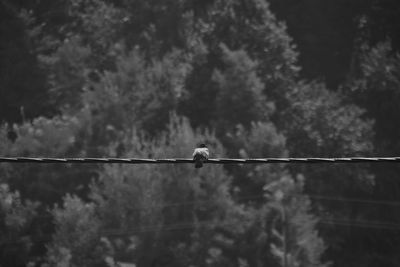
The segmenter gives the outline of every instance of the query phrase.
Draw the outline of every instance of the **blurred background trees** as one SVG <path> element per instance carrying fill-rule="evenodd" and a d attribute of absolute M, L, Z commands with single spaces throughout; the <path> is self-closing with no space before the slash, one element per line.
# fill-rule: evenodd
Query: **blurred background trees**
<path fill-rule="evenodd" d="M 0 52 L 0 150 L 2 156 L 97 157 L 189 157 L 198 142 L 207 142 L 213 157 L 287 157 L 395 156 L 399 154 L 397 105 L 400 67 L 397 11 L 400 5 L 395 1 L 283 1 L 269 0 L 145 1 L 103 0 L 12 1 L 1 0 Z M 396 212 L 399 195 L 398 168 L 382 164 L 370 165 L 207 165 L 199 171 L 188 165 L 66 165 L 0 164 L 1 266 L 117 266 L 121 261 L 139 266 L 315 266 L 399 266 L 398 229 L 384 229 L 399 224 L 400 218 Z"/>

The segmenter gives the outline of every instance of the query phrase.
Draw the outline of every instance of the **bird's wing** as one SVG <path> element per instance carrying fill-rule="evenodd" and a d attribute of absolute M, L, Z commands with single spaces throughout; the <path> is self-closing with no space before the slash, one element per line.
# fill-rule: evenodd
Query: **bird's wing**
<path fill-rule="evenodd" d="M 209 157 L 209 151 L 206 147 L 203 152 L 205 157 L 206 157 L 207 160 Z"/>
<path fill-rule="evenodd" d="M 201 148 L 200 147 L 199 152 L 204 158 L 208 159 L 209 155 L 209 152 L 207 148 Z"/>

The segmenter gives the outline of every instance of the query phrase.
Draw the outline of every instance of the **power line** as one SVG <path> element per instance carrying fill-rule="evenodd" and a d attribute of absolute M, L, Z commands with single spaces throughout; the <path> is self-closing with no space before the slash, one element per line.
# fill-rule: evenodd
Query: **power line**
<path fill-rule="evenodd" d="M 332 196 L 327 196 L 308 194 L 304 194 L 304 196 L 307 196 L 312 199 L 325 200 L 331 201 L 346 202 L 351 202 L 369 204 L 374 204 L 392 206 L 400 206 L 400 202 L 399 201 L 379 200 L 368 199 L 360 198 L 352 198 L 337 196 L 338 197 Z"/>
<path fill-rule="evenodd" d="M 287 196 L 294 197 L 308 197 L 309 199 L 320 200 L 320 199 L 328 201 L 339 202 L 346 204 L 349 202 L 361 203 L 369 205 L 370 204 L 374 204 L 386 206 L 400 206 L 400 201 L 373 200 L 360 198 L 349 198 L 338 196 L 326 196 L 311 194 L 301 194 L 297 193 L 293 194 L 292 193 Z M 131 208 L 130 211 L 140 211 L 152 209 L 179 208 L 183 207 L 186 208 L 193 207 L 200 204 L 205 205 L 212 203 L 216 204 L 214 199 L 209 199 L 207 200 L 192 200 L 162 203 L 154 204 L 150 206 L 146 207 L 139 207 Z M 256 194 L 252 195 L 234 197 L 230 200 L 235 201 L 243 201 L 248 200 L 248 201 L 265 199 L 265 194 Z M 34 218 L 53 218 L 53 215 L 49 214 L 45 215 L 38 215 Z"/>
<path fill-rule="evenodd" d="M 117 229 L 100 231 L 100 234 L 107 236 L 119 236 L 135 234 L 150 232 L 161 232 L 170 231 L 189 230 L 198 227 L 218 227 L 234 225 L 238 222 L 220 222 L 213 220 L 203 220 L 205 221 L 193 222 L 184 222 L 171 224 L 161 225 L 152 225 L 130 228 L 123 230 Z M 335 219 L 321 219 L 316 222 L 325 225 L 346 226 L 350 226 L 358 228 L 369 228 L 391 230 L 396 230 L 400 231 L 400 224 L 383 222 L 375 221 L 361 220 Z M 294 222 L 289 222 L 290 225 L 294 225 Z"/>
<path fill-rule="evenodd" d="M 219 227 L 233 225 L 238 222 L 232 222 L 213 220 L 203 220 L 205 221 L 189 222 L 183 222 L 168 224 L 148 225 L 125 229 L 112 229 L 100 231 L 98 234 L 113 237 L 150 232 L 164 232 L 186 230 L 190 230 L 196 227 Z M 360 228 L 369 228 L 385 230 L 400 231 L 400 224 L 387 222 L 356 219 L 355 220 L 330 217 L 317 219 L 317 223 L 321 225 L 334 226 L 340 226 Z M 322 199 L 341 202 L 359 202 L 369 204 L 400 205 L 400 202 L 390 201 L 377 201 L 354 198 L 346 198 L 330 196 L 311 195 L 291 194 L 291 196 L 306 196 L 312 199 Z M 152 207 L 157 207 L 161 208 L 187 205 L 204 204 L 215 201 L 213 200 L 204 200 L 202 201 L 196 201 L 176 202 L 160 204 Z M 253 195 L 235 198 L 238 200 L 251 200 L 264 198 L 264 195 Z M 46 235 L 38 239 L 30 240 L 33 242 L 49 242 L 52 240 L 51 235 Z M 14 244 L 26 242 L 22 240 L 14 240 L 0 242 L 0 246 L 8 244 Z M 39 217 L 45 217 L 52 218 L 51 214 L 46 216 L 36 216 Z M 132 210 L 144 210 L 144 208 L 138 208 Z M 294 222 L 290 222 L 290 224 L 294 224 Z"/>
<path fill-rule="evenodd" d="M 331 158 L 317 158 L 313 157 L 309 158 L 250 158 L 246 159 L 224 158 L 219 158 L 209 159 L 203 163 L 212 164 L 259 164 L 282 163 L 400 163 L 400 157 L 353 157 Z M 157 159 L 135 158 L 60 158 L 38 157 L 0 157 L 0 162 L 13 163 L 87 163 L 91 164 L 95 163 L 110 164 L 114 163 L 123 164 L 171 164 L 194 163 L 194 160 L 190 158 L 167 158 Z"/>
<path fill-rule="evenodd" d="M 116 237 L 123 236 L 141 234 L 139 233 L 160 232 L 190 230 L 197 227 L 219 227 L 236 225 L 237 221 L 233 222 L 210 220 L 203 220 L 205 221 L 191 222 L 184 222 L 161 225 L 152 225 L 130 228 L 124 230 L 120 229 L 101 230 L 97 233 L 101 236 Z M 369 228 L 383 230 L 400 231 L 400 224 L 376 221 L 362 220 L 356 219 L 358 220 L 338 219 L 331 218 L 329 219 L 319 219 L 316 223 L 323 225 L 353 227 L 358 228 Z M 34 238 L 29 242 L 35 243 L 42 242 L 44 243 L 52 241 L 53 235 L 47 234 L 39 238 Z M 11 240 L 0 242 L 0 246 L 12 244 L 24 243 L 26 240 L 19 239 L 17 240 Z M 290 226 L 294 224 L 294 222 L 289 222 Z M 31 234 L 26 236 L 32 236 Z"/>
<path fill-rule="evenodd" d="M 322 219 L 317 222 L 319 223 L 328 225 L 343 226 L 350 226 L 360 228 L 372 228 L 377 229 L 392 230 L 396 230 L 400 231 L 400 224 L 384 222 L 377 221 L 361 220 L 357 220 L 335 219 L 331 218 L 333 219 Z"/>
<path fill-rule="evenodd" d="M 102 236 L 114 237 L 153 232 L 166 232 L 173 231 L 190 230 L 197 227 L 216 227 L 231 226 L 235 225 L 238 221 L 231 222 L 227 221 L 209 220 L 201 220 L 203 221 L 184 222 L 165 224 L 140 226 L 126 229 L 117 229 L 101 230 L 97 233 Z M 386 222 L 365 220 L 355 219 L 357 220 L 331 218 L 324 218 L 317 220 L 318 224 L 334 226 L 349 226 L 357 228 L 368 228 L 384 230 L 400 231 L 400 224 Z M 29 241 L 34 243 L 39 242 L 51 242 L 53 235 L 46 234 L 40 238 L 35 238 Z M 25 240 L 10 240 L 6 241 L 0 242 L 0 246 L 10 244 L 16 244 L 25 242 Z M 294 225 L 296 222 L 289 222 L 290 225 Z"/>
<path fill-rule="evenodd" d="M 368 204 L 372 204 L 388 206 L 400 206 L 400 201 L 393 201 L 377 200 L 358 198 L 352 198 L 337 196 L 333 196 L 325 195 L 327 196 L 312 194 L 305 194 L 307 193 L 301 194 L 296 193 L 294 194 L 291 193 L 287 195 L 290 197 L 299 197 L 297 196 L 307 197 L 311 199 L 319 200 L 323 200 L 337 202 L 341 202 L 345 204 L 349 202 Z M 199 204 L 203 204 L 214 203 L 216 200 L 191 200 L 187 201 L 171 202 L 156 204 L 151 206 L 151 208 L 164 208 L 186 206 L 193 206 Z M 256 200 L 265 199 L 265 194 L 257 194 L 255 195 L 251 195 L 235 197 L 232 198 L 232 201 Z M 135 208 L 132 210 L 142 210 L 145 208 Z"/>

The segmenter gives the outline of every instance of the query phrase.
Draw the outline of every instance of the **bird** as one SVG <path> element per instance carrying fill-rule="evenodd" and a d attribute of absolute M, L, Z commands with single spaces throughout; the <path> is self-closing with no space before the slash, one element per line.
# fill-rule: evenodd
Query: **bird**
<path fill-rule="evenodd" d="M 207 147 L 203 142 L 202 144 L 198 145 L 195 149 L 193 153 L 193 159 L 195 162 L 195 168 L 201 168 L 206 160 L 208 160 L 209 156 L 209 151 Z"/>

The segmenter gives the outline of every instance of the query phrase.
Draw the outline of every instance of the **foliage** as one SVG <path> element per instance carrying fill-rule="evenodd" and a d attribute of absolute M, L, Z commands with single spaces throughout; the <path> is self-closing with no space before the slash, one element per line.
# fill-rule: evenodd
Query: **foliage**
<path fill-rule="evenodd" d="M 365 156 L 375 153 L 396 154 L 399 149 L 397 116 L 399 57 L 387 43 L 344 53 L 346 60 L 352 60 L 350 68 L 337 68 L 335 54 L 320 59 L 333 64 L 324 70 L 304 59 L 304 55 L 329 51 L 333 46 L 343 52 L 349 46 L 336 39 L 327 47 L 320 45 L 310 52 L 300 46 L 300 64 L 306 68 L 302 73 L 297 63 L 298 54 L 285 25 L 276 18 L 266 0 L 192 1 L 42 0 L 34 4 L 28 1 L 16 3 L 2 2 L 2 20 L 0 48 L 3 61 L 0 70 L 2 100 L 0 120 L 8 123 L 0 126 L 0 151 L 3 156 L 96 157 L 141 157 L 146 158 L 189 157 L 197 143 L 204 142 L 209 146 L 212 157 L 232 157 L 236 158 L 306 156 L 318 157 Z M 393 238 L 359 229 L 360 238 L 354 238 L 354 227 L 318 224 L 328 217 L 377 221 L 394 217 L 393 224 L 399 221 L 394 209 L 374 210 L 350 199 L 368 197 L 396 200 L 398 195 L 397 172 L 383 167 L 320 165 L 206 165 L 198 171 L 190 165 L 77 165 L 1 164 L 0 172 L 3 223 L 0 232 L 11 233 L 10 239 L 18 241 L 27 233 L 34 235 L 16 246 L 22 253 L 19 265 L 40 264 L 43 258 L 48 266 L 117 266 L 122 262 L 132 262 L 140 266 L 325 266 L 324 259 L 333 260 L 336 265 L 366 266 L 367 257 L 352 257 L 368 252 L 377 265 L 382 265 L 382 255 L 388 258 L 396 253 L 398 245 L 382 254 L 373 250 Z M 345 24 L 357 23 L 357 42 L 364 43 L 375 19 L 368 15 L 359 16 L 356 9 L 345 14 Z M 329 70 L 339 71 L 326 78 L 327 82 L 299 79 L 311 77 L 310 71 L 317 74 Z M 318 42 L 309 36 L 293 34 L 300 45 Z M 347 82 L 337 92 L 330 91 L 347 71 Z M 272 8 L 292 6 L 292 1 L 272 1 Z M 294 21 L 305 22 L 309 18 L 293 16 L 288 22 L 290 34 Z M 326 4 L 338 11 L 345 5 L 340 2 Z M 18 255 L 6 239 L 10 258 Z M 313 13 L 309 16 L 324 21 L 330 18 Z M 39 243 L 38 238 L 50 236 L 52 240 Z M 334 27 L 316 24 L 321 31 Z M 313 0 L 295 4 L 302 8 Z M 363 242 L 364 237 L 378 242 Z M 325 201 L 312 197 L 324 195 Z M 357 2 L 352 7 L 367 6 Z M 7 260 L 2 258 L 1 265 L 7 265 Z M 11 200 L 14 206 L 5 208 Z"/>
<path fill-rule="evenodd" d="M 130 166 L 125 165 L 121 166 L 114 165 L 105 167 L 100 175 L 99 181 L 92 185 L 92 191 L 91 198 L 94 204 L 86 205 L 73 198 L 66 198 L 64 209 L 55 211 L 57 229 L 50 253 L 49 259 L 60 257 L 64 247 L 77 265 L 81 259 L 93 259 L 92 252 L 96 250 L 97 243 L 83 240 L 87 237 L 92 240 L 100 239 L 98 229 L 102 229 L 104 234 L 110 236 L 111 243 L 115 254 L 115 260 L 128 260 L 147 265 L 157 261 L 164 257 L 170 257 L 175 258 L 174 251 L 185 244 L 193 246 L 197 243 L 206 241 L 196 240 L 195 236 L 202 236 L 201 232 L 207 231 L 208 227 L 214 228 L 223 220 L 228 210 L 233 204 L 229 199 L 229 179 L 221 167 L 211 166 L 206 170 L 196 171 L 193 166 L 181 165 L 175 167 L 146 165 Z M 186 120 L 174 116 L 168 126 L 168 130 L 152 141 L 146 139 L 139 134 L 128 135 L 121 142 L 125 149 L 125 156 L 142 156 L 167 157 L 173 155 L 185 155 L 193 149 L 193 143 L 204 140 L 213 145 L 212 150 L 216 156 L 222 152 L 221 147 L 215 138 L 210 134 L 201 135 L 193 131 Z M 197 249 L 186 253 L 196 253 L 207 248 L 197 244 Z M 170 231 L 175 229 L 182 230 L 179 234 Z M 131 244 L 131 240 L 137 240 L 137 245 Z M 95 228 L 97 218 L 99 226 Z M 80 231 L 87 232 L 84 236 Z M 73 238 L 75 232 L 78 238 Z M 88 233 L 85 229 L 91 229 Z M 82 248 L 81 244 L 87 248 Z"/>
<path fill-rule="evenodd" d="M 52 242 L 48 247 L 47 255 L 49 266 L 102 266 L 106 266 L 104 260 L 109 252 L 104 241 L 98 238 L 99 234 L 100 222 L 96 217 L 94 204 L 86 204 L 76 197 L 68 195 L 64 199 L 63 208 L 57 207 L 53 210 L 53 214 L 56 227 L 56 231 L 52 238 Z"/>
<path fill-rule="evenodd" d="M 173 166 L 162 166 L 140 165 L 135 167 L 124 166 L 107 168 L 101 178 L 101 184 L 93 188 L 94 200 L 99 203 L 104 223 L 107 227 L 135 233 L 140 242 L 136 253 L 133 253 L 137 262 L 146 265 L 159 260 L 159 257 L 175 257 L 173 253 L 176 246 L 184 244 L 190 245 L 195 242 L 190 236 L 203 231 L 201 226 L 206 222 L 212 226 L 224 218 L 229 200 L 228 193 L 229 179 L 220 167 L 212 166 L 197 173 L 192 166 L 181 165 Z M 184 156 L 192 150 L 195 143 L 204 140 L 210 145 L 214 155 L 222 154 L 221 146 L 211 134 L 201 135 L 193 131 L 186 120 L 175 117 L 172 118 L 167 131 L 154 141 L 147 141 L 135 136 L 130 137 L 126 145 L 128 146 L 126 156 L 149 155 L 156 158 L 175 156 Z M 184 230 L 179 233 L 169 232 L 175 228 Z M 198 244 L 198 249 L 206 249 Z"/>
<path fill-rule="evenodd" d="M 80 151 L 76 148 L 80 142 L 77 138 L 78 134 L 81 130 L 85 121 L 84 116 L 79 117 L 63 115 L 52 119 L 48 119 L 40 117 L 32 121 L 32 123 L 27 122 L 23 124 L 13 126 L 12 131 L 16 137 L 14 141 L 9 140 L 7 137 L 8 130 L 4 127 L 1 132 L 2 139 L 1 152 L 3 156 L 39 156 L 44 157 L 53 156 L 57 157 L 76 156 Z M 51 165 L 42 165 L 22 164 L 20 165 L 4 165 L 0 166 L 3 181 L 9 183 L 11 188 L 19 190 L 24 198 L 49 203 L 60 200 L 67 190 L 75 191 L 78 186 L 84 182 L 77 176 L 73 178 L 78 170 L 72 166 L 67 165 L 62 167 Z M 84 172 L 87 174 L 88 170 Z"/>
<path fill-rule="evenodd" d="M 345 98 L 339 94 L 327 90 L 323 84 L 314 82 L 308 83 L 302 83 L 298 84 L 291 93 L 285 96 L 291 103 L 280 118 L 288 138 L 288 142 L 289 150 L 296 156 L 304 157 L 311 156 L 329 156 L 333 157 L 338 156 L 351 156 L 364 155 L 372 150 L 371 138 L 373 134 L 372 129 L 372 121 L 363 119 L 365 111 L 359 107 L 353 104 L 348 104 Z"/>
<path fill-rule="evenodd" d="M 252 121 L 263 121 L 267 119 L 269 115 L 273 110 L 273 104 L 267 102 L 262 92 L 264 87 L 263 82 L 257 77 L 256 70 L 256 64 L 247 56 L 245 51 L 230 51 L 226 46 L 222 45 L 221 48 L 223 52 L 223 61 L 225 65 L 224 71 L 216 70 L 213 75 L 213 79 L 216 84 L 217 90 L 216 108 L 217 120 L 217 130 L 225 132 L 230 130 L 240 124 L 248 127 Z"/>
<path fill-rule="evenodd" d="M 91 84 L 92 88 L 86 91 L 84 95 L 84 99 L 92 113 L 97 114 L 95 121 L 99 121 L 102 125 L 106 120 L 109 124 L 111 120 L 107 116 L 116 118 L 113 127 L 118 131 L 129 128 L 133 125 L 148 132 L 153 133 L 163 129 L 168 120 L 169 113 L 175 110 L 185 90 L 184 85 L 185 74 L 190 71 L 190 67 L 185 61 L 184 55 L 178 50 L 166 55 L 160 60 L 154 60 L 148 64 L 139 51 L 135 49 L 127 54 L 123 53 L 117 57 L 115 72 L 106 72 L 100 76 L 100 82 Z"/>
<path fill-rule="evenodd" d="M 35 53 L 35 49 L 30 42 L 30 38 L 27 28 L 28 27 L 20 17 L 17 11 L 2 2 L 0 5 L 0 15 L 1 19 L 0 38 L 0 90 L 1 94 L 0 103 L 0 123 L 9 123 L 20 122 L 27 118 L 33 118 L 40 115 L 49 115 L 53 114 L 53 108 L 50 103 L 49 93 L 46 89 L 45 84 L 46 75 L 41 69 Z"/>
<path fill-rule="evenodd" d="M 284 135 L 280 134 L 273 123 L 261 122 L 252 123 L 250 129 L 247 129 L 241 125 L 237 126 L 234 133 L 225 137 L 225 146 L 229 148 L 228 155 L 234 158 L 246 158 L 285 157 L 289 154 L 286 148 L 286 139 Z M 233 181 L 235 188 L 235 194 L 245 198 L 252 195 L 262 195 L 262 188 L 265 184 L 280 178 L 284 171 L 284 164 L 274 164 L 270 165 L 246 165 L 232 166 L 228 169 L 233 176 Z M 262 202 L 262 199 L 255 199 L 249 198 L 250 202 Z"/>
<path fill-rule="evenodd" d="M 31 224 L 36 214 L 36 210 L 39 204 L 28 201 L 22 201 L 19 192 L 11 192 L 8 185 L 3 182 L 0 186 L 0 214 L 1 218 L 0 231 L 0 245 L 1 249 L 0 258 L 1 263 L 7 265 L 20 266 L 29 261 L 31 256 L 33 243 L 32 237 L 30 234 L 32 230 Z M 16 252 L 18 252 L 19 257 L 15 257 Z"/>
<path fill-rule="evenodd" d="M 397 138 L 400 128 L 394 123 L 392 123 L 392 116 L 396 116 L 399 110 L 397 103 L 399 96 L 399 92 L 398 87 L 400 83 L 400 79 L 399 75 L 400 69 L 400 58 L 399 54 L 393 51 L 391 45 L 387 42 L 379 44 L 375 47 L 368 49 L 366 48 L 360 60 L 360 75 L 355 77 L 353 83 L 349 86 L 352 92 L 355 96 L 359 104 L 366 108 L 368 117 L 373 118 L 376 122 L 375 128 L 376 134 L 375 143 L 376 141 L 378 151 L 382 153 L 392 153 L 399 150 Z"/>
<path fill-rule="evenodd" d="M 270 244 L 271 252 L 281 264 L 281 266 L 329 266 L 321 262 L 321 256 L 325 249 L 324 241 L 318 236 L 318 232 L 315 229 L 318 220 L 311 212 L 311 202 L 309 198 L 302 194 L 304 183 L 304 177 L 300 175 L 294 180 L 291 176 L 285 175 L 280 179 L 265 185 L 264 188 L 266 195 L 271 201 L 267 204 L 267 208 L 272 210 L 268 219 L 271 224 L 271 240 Z"/>
<path fill-rule="evenodd" d="M 394 155 L 400 153 L 400 148 L 397 136 L 400 130 L 397 123 L 399 111 L 398 103 L 399 99 L 400 56 L 394 50 L 388 41 L 373 47 L 364 46 L 359 56 L 360 65 L 359 71 L 346 86 L 345 88 L 358 104 L 366 109 L 366 116 L 375 120 L 374 128 L 375 134 L 373 141 L 375 147 L 374 153 L 381 155 Z M 395 202 L 399 200 L 399 184 L 396 178 L 400 169 L 396 165 L 392 166 L 376 165 L 371 168 L 375 176 L 376 185 L 369 197 L 375 201 L 380 200 L 391 201 Z M 374 241 L 374 243 L 362 248 L 370 251 L 371 255 L 367 260 L 373 262 L 384 262 L 388 265 L 395 266 L 400 260 L 394 252 L 398 247 L 397 241 L 384 251 L 379 251 L 379 244 L 392 237 L 392 233 L 388 232 L 384 233 L 378 231 L 374 231 L 369 234 L 369 238 Z M 389 223 L 397 224 L 400 220 L 399 216 L 391 206 L 383 208 L 378 204 L 364 212 L 368 217 L 369 221 L 378 218 L 382 221 Z M 363 240 L 357 240 L 361 245 Z M 390 259 L 386 261 L 385 258 Z M 355 266 L 356 262 L 352 264 Z"/>
<path fill-rule="evenodd" d="M 82 257 L 87 260 L 95 258 L 92 253 L 99 251 L 99 242 L 84 241 L 89 234 L 89 240 L 99 240 L 102 234 L 106 235 L 112 254 L 107 254 L 114 262 L 123 261 L 135 262 L 140 265 L 158 264 L 165 261 L 175 266 L 191 264 L 195 266 L 235 265 L 241 263 L 258 261 L 262 262 L 269 258 L 258 254 L 249 254 L 239 237 L 254 238 L 261 230 L 264 235 L 268 232 L 268 228 L 258 228 L 258 223 L 267 227 L 266 221 L 269 216 L 275 216 L 267 209 L 260 209 L 262 216 L 256 216 L 256 210 L 251 209 L 245 210 L 235 205 L 229 195 L 229 178 L 220 167 L 208 166 L 199 171 L 185 165 L 169 166 L 161 166 L 140 165 L 134 166 L 105 166 L 99 177 L 99 182 L 92 185 L 92 204 L 84 204 L 74 198 L 66 197 L 64 210 L 55 210 L 57 230 L 49 252 L 49 260 L 74 259 L 76 265 Z M 173 116 L 167 130 L 156 139 L 151 141 L 136 133 L 121 141 L 126 151 L 124 156 L 142 156 L 167 157 L 172 154 L 180 156 L 192 150 L 192 144 L 202 139 L 213 145 L 212 150 L 216 155 L 222 153 L 221 146 L 211 134 L 202 135 L 193 131 L 186 120 Z M 300 244 L 303 249 L 301 255 L 311 257 L 311 261 L 318 261 L 320 253 L 313 248 L 313 243 L 318 249 L 320 240 L 314 232 L 313 239 L 308 240 L 308 246 Z M 302 221 L 297 225 L 299 238 L 310 238 L 305 231 L 313 231 L 314 223 L 307 228 L 303 225 L 304 219 L 298 219 Z M 299 209 L 303 204 L 297 200 L 288 205 L 297 214 L 307 213 L 308 209 Z M 232 250 L 238 250 L 239 256 L 232 255 Z M 74 239 L 74 232 L 79 238 Z M 89 247 L 82 248 L 81 244 Z M 80 231 L 86 232 L 83 236 Z M 290 190 L 282 185 L 285 190 Z"/>
<path fill-rule="evenodd" d="M 183 113 L 191 119 L 195 125 L 203 125 L 210 126 L 211 118 L 217 117 L 219 113 L 216 101 L 218 94 L 223 94 L 233 90 L 237 91 L 236 87 L 245 86 L 239 89 L 244 91 L 252 89 L 256 92 L 263 92 L 267 103 L 262 103 L 260 108 L 258 104 L 250 110 L 262 111 L 249 121 L 256 121 L 262 118 L 268 118 L 275 106 L 281 106 L 282 96 L 290 89 L 299 70 L 296 65 L 297 55 L 291 42 L 291 38 L 287 35 L 285 25 L 277 21 L 275 17 L 270 11 L 266 2 L 258 0 L 250 1 L 215 1 L 204 18 L 196 24 L 195 29 L 201 32 L 198 36 L 202 38 L 201 45 L 206 45 L 206 49 L 202 49 L 203 53 L 207 53 L 205 58 L 199 62 L 194 62 L 195 66 L 192 73 L 188 78 L 187 83 L 188 96 L 183 105 Z M 214 83 L 227 87 L 220 92 Z M 222 85 L 222 75 L 226 75 L 227 84 Z M 229 75 L 240 74 L 233 80 Z M 232 116 L 232 109 L 225 112 Z M 237 85 L 233 85 L 233 81 L 239 81 Z M 206 107 L 200 103 L 207 103 Z"/>

